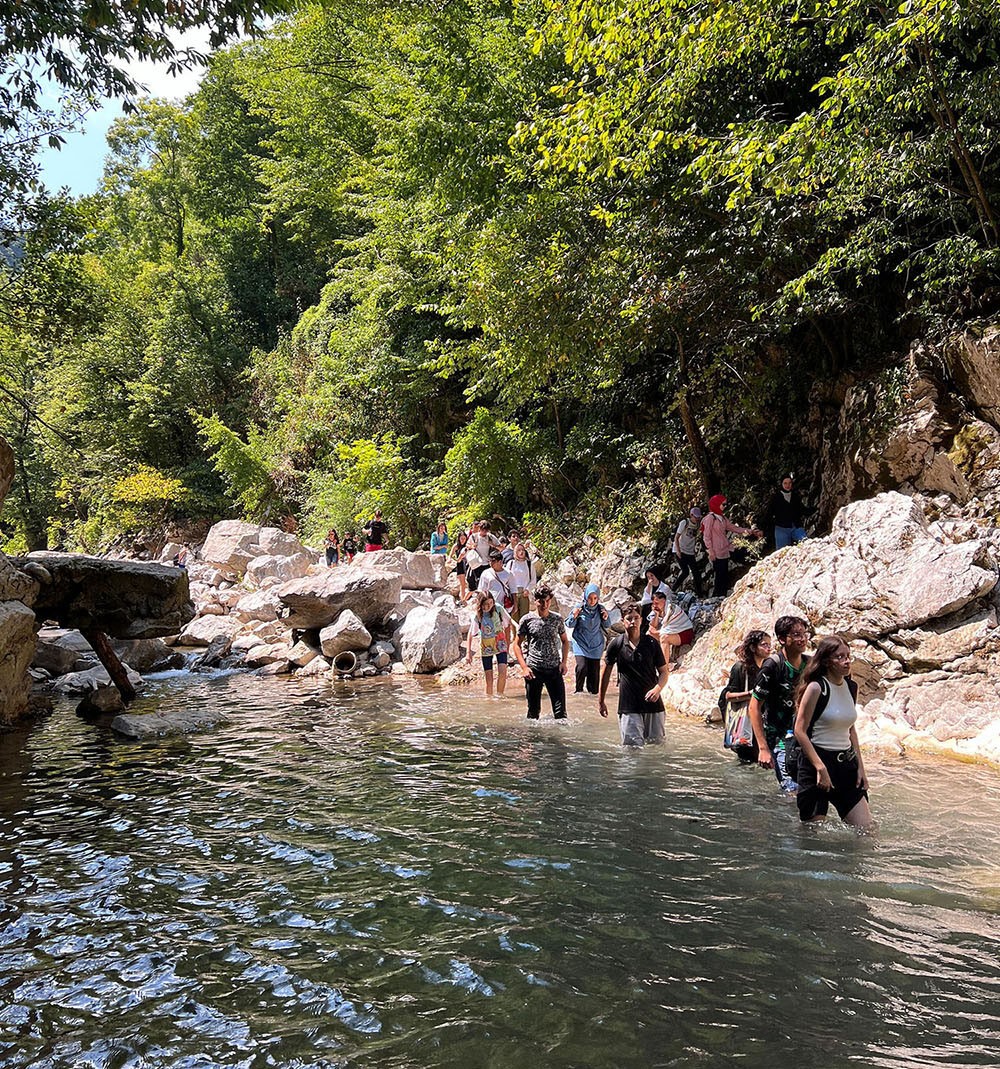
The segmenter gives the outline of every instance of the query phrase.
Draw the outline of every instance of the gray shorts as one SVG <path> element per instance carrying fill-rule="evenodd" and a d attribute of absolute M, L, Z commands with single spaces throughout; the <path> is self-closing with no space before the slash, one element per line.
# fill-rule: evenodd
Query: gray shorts
<path fill-rule="evenodd" d="M 622 745 L 640 747 L 646 744 L 658 744 L 663 742 L 665 738 L 665 712 L 656 712 L 645 714 L 627 714 L 619 715 L 619 723 Z"/>

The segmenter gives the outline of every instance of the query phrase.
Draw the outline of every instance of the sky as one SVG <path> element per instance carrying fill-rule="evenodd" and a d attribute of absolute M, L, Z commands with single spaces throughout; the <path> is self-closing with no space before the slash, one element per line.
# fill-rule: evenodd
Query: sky
<path fill-rule="evenodd" d="M 91 114 L 80 132 L 65 135 L 65 143 L 60 150 L 46 148 L 39 156 L 44 183 L 53 192 L 66 186 L 74 196 L 92 193 L 98 189 L 103 170 L 104 159 L 107 152 L 106 135 L 113 121 L 122 114 L 120 102 L 109 100 Z M 148 90 L 148 95 L 161 98 L 180 99 L 197 89 L 205 68 L 194 68 L 174 76 L 167 73 L 166 64 L 130 63 L 126 67 Z M 205 30 L 178 37 L 178 45 L 208 48 Z"/>

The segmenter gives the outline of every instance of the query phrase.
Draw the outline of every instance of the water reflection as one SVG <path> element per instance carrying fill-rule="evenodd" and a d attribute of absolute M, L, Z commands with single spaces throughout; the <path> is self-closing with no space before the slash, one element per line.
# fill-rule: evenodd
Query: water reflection
<path fill-rule="evenodd" d="M 0 938 L 0 1031 L 4 1066 L 584 1066 L 605 1067 L 743 1065 L 995 1065 L 1000 1063 L 998 881 L 992 858 L 1000 795 L 990 772 L 907 763 L 872 769 L 880 837 L 866 841 L 837 826 L 802 830 L 765 775 L 729 764 L 718 752 L 718 736 L 695 724 L 673 724 L 671 748 L 622 753 L 614 727 L 579 703 L 568 724 L 524 723 L 522 703 L 442 693 L 436 686 L 391 680 L 372 686 L 264 682 L 232 676 L 207 680 L 163 679 L 142 702 L 149 706 L 223 704 L 229 723 L 212 734 L 143 744 L 122 743 L 62 710 L 17 745 L 5 745 L 0 810 L 4 824 L 5 923 Z"/>

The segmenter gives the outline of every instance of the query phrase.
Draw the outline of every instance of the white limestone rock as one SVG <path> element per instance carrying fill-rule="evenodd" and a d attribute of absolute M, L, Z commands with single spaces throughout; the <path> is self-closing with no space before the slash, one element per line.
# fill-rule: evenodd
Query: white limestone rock
<path fill-rule="evenodd" d="M 439 606 L 417 607 L 409 613 L 395 636 L 396 646 L 402 663 L 407 671 L 415 673 L 432 673 L 453 664 L 461 656 L 461 632 L 457 614 Z"/>
<path fill-rule="evenodd" d="M 359 617 L 350 610 L 344 610 L 335 622 L 322 629 L 320 635 L 322 653 L 326 658 L 331 659 L 341 652 L 366 650 L 372 645 L 372 636 Z"/>

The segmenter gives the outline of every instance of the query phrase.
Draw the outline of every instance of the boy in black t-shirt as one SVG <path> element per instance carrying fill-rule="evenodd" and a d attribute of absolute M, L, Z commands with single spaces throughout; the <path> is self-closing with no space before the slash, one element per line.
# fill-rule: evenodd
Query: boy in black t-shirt
<path fill-rule="evenodd" d="M 622 618 L 627 631 L 611 641 L 605 653 L 605 662 L 600 683 L 599 710 L 602 717 L 608 716 L 606 696 L 613 668 L 617 665 L 619 674 L 619 696 L 618 713 L 622 744 L 626 746 L 642 746 L 648 743 L 661 743 L 664 739 L 664 706 L 660 696 L 669 676 L 669 667 L 658 642 L 647 635 L 641 635 L 641 612 L 636 604 L 625 607 Z"/>

